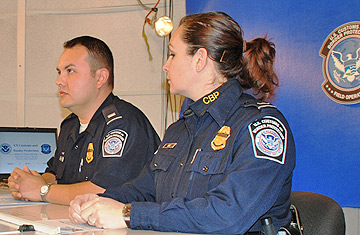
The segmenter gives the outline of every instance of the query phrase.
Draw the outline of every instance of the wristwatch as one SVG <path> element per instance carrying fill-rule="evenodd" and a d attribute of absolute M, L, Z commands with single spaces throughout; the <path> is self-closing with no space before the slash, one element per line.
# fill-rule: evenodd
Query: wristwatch
<path fill-rule="evenodd" d="M 122 211 L 122 215 L 125 222 L 128 228 L 130 228 L 130 217 L 131 207 L 131 203 L 126 203 L 128 204 L 125 204 Z"/>
<path fill-rule="evenodd" d="M 41 198 L 44 202 L 48 202 L 46 200 L 46 195 L 49 193 L 51 185 L 52 184 L 48 183 L 44 185 L 43 185 L 40 190 L 40 194 Z"/>

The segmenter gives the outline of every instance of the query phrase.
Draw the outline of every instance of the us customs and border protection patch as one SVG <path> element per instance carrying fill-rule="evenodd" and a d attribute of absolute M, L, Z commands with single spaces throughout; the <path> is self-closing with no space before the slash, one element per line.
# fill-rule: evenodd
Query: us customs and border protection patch
<path fill-rule="evenodd" d="M 125 147 L 126 142 L 128 135 L 124 130 L 118 129 L 114 129 L 107 133 L 103 140 L 102 147 L 103 157 L 122 157 L 123 151 Z"/>
<path fill-rule="evenodd" d="M 286 152 L 287 135 L 287 131 L 285 127 L 281 121 L 274 117 L 266 116 L 250 124 L 248 127 L 252 141 L 253 148 L 255 157 L 260 158 L 271 160 L 279 163 L 284 165 Z"/>

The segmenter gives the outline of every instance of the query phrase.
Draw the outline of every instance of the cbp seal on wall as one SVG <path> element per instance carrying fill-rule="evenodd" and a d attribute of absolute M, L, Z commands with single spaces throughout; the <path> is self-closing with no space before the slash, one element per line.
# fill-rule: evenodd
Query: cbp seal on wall
<path fill-rule="evenodd" d="M 322 85 L 322 89 L 329 98 L 338 103 L 345 104 L 354 104 L 360 102 L 360 21 L 354 21 L 341 25 L 332 32 L 328 36 L 324 42 L 319 53 L 323 58 L 323 73 L 325 80 Z"/>
<path fill-rule="evenodd" d="M 124 130 L 119 129 L 115 129 L 109 132 L 108 132 L 106 136 L 104 137 L 102 147 L 103 157 L 121 157 L 123 152 L 128 135 Z"/>
<path fill-rule="evenodd" d="M 6 143 L 2 143 L 1 146 L 0 151 L 2 152 L 0 153 L 7 154 L 11 153 L 12 149 L 11 145 L 10 145 Z"/>

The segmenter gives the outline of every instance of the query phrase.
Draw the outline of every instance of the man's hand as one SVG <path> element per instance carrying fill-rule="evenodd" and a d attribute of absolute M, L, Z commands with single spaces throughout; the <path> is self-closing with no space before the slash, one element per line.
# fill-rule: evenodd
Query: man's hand
<path fill-rule="evenodd" d="M 8 178 L 8 184 L 9 190 L 13 197 L 16 199 L 20 200 L 21 198 L 21 193 L 19 191 L 20 187 L 18 183 L 18 181 L 19 175 L 14 171 L 13 171 Z"/>
<path fill-rule="evenodd" d="M 90 225 L 95 226 L 99 228 L 109 228 L 113 229 L 118 228 L 128 228 L 122 216 L 122 211 L 124 204 L 112 199 L 98 196 L 93 194 L 78 195 L 70 204 L 69 215 L 70 219 L 75 223 L 87 223 Z"/>
<path fill-rule="evenodd" d="M 35 201 L 42 201 L 40 195 L 40 188 L 47 183 L 38 172 L 34 171 L 30 171 L 30 170 L 26 165 L 23 170 L 19 169 L 20 168 L 15 168 L 8 179 L 8 183 L 9 189 L 12 195 L 16 199 Z"/>

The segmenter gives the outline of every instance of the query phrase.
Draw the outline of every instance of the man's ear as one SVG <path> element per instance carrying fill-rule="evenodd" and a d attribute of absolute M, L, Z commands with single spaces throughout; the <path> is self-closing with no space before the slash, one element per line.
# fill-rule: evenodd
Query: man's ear
<path fill-rule="evenodd" d="M 97 88 L 101 88 L 104 84 L 106 84 L 109 78 L 109 71 L 105 68 L 101 68 L 96 71 L 96 75 L 94 76 L 96 76 Z"/>
<path fill-rule="evenodd" d="M 196 66 L 196 71 L 199 72 L 203 70 L 207 64 L 208 52 L 205 48 L 199 48 L 195 54 L 193 58 Z"/>

